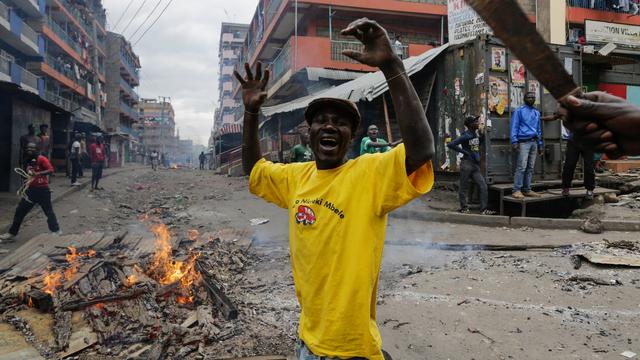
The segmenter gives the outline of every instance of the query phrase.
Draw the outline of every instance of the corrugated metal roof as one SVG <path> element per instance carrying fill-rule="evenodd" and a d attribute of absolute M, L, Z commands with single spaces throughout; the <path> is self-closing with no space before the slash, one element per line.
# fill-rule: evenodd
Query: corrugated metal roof
<path fill-rule="evenodd" d="M 352 80 L 358 78 L 367 74 L 368 73 L 355 71 L 341 70 L 329 69 L 314 67 L 308 67 L 306 68 L 308 79 L 312 81 L 317 81 L 322 78 L 322 79 L 341 80 Z"/>
<path fill-rule="evenodd" d="M 328 97 L 346 99 L 355 102 L 363 100 L 371 101 L 387 91 L 388 87 L 386 80 L 381 71 L 369 73 L 356 79 L 332 88 L 282 104 L 262 108 L 262 113 L 266 116 L 271 116 L 275 114 L 290 112 L 305 108 L 313 99 L 324 97 Z M 404 63 L 408 75 L 412 75 L 421 70 L 441 53 L 448 48 L 448 44 L 430 50 L 420 55 L 406 59 Z"/>

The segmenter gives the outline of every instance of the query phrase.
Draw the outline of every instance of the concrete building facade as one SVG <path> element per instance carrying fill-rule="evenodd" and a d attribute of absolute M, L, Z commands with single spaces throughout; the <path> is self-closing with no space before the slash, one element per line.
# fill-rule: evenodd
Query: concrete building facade
<path fill-rule="evenodd" d="M 110 148 L 110 166 L 122 166 L 125 162 L 133 160 L 131 154 L 139 151 L 139 135 L 134 129 L 133 124 L 139 121 L 140 117 L 138 107 L 139 97 L 135 89 L 139 84 L 140 60 L 133 50 L 131 44 L 120 34 L 108 32 L 107 39 L 106 80 L 105 92 L 107 97 L 107 104 L 104 116 L 104 128 L 109 138 Z"/>
<path fill-rule="evenodd" d="M 174 110 L 168 97 L 160 97 L 157 99 L 151 99 L 141 98 L 139 103 L 141 122 L 141 140 L 147 153 L 155 150 L 164 155 L 168 159 L 174 159 L 177 154 L 177 138 L 175 134 L 175 115 Z"/>

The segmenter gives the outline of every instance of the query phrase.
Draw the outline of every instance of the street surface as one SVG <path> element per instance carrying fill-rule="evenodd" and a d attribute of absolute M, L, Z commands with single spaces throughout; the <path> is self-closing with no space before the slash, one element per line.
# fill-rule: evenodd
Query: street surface
<path fill-rule="evenodd" d="M 482 251 L 442 251 L 431 248 L 430 243 L 475 244 L 568 244 L 603 240 L 637 240 L 638 234 L 610 232 L 600 235 L 590 235 L 572 230 L 552 230 L 496 228 L 415 221 L 390 217 L 380 283 L 377 321 L 382 333 L 384 348 L 396 359 L 618 359 L 623 351 L 640 352 L 640 272 L 631 268 L 596 267 L 586 263 L 575 271 L 568 256 L 560 251 L 498 252 Z M 103 179 L 101 184 L 106 190 L 92 193 L 85 189 L 72 194 L 53 205 L 64 234 L 94 231 L 116 231 L 141 227 L 139 209 L 146 208 L 149 202 L 161 202 L 168 208 L 179 205 L 184 211 L 175 214 L 174 232 L 198 229 L 201 233 L 230 228 L 239 229 L 251 228 L 255 235 L 250 251 L 254 260 L 249 263 L 245 275 L 256 287 L 256 291 L 247 291 L 242 302 L 252 304 L 260 314 L 271 313 L 272 323 L 288 338 L 287 342 L 265 349 L 264 355 L 293 348 L 298 310 L 288 257 L 287 222 L 286 212 L 248 193 L 246 177 L 237 178 L 215 175 L 211 172 L 182 169 L 164 169 L 154 172 L 147 168 L 136 167 Z M 38 208 L 38 214 L 27 221 L 14 244 L 1 244 L 0 248 L 11 250 L 30 238 L 46 230 L 46 222 Z M 608 281 L 617 280 L 622 284 L 609 286 L 564 280 L 574 274 L 588 275 Z M 418 209 L 426 207 L 430 196 L 440 198 L 449 196 L 435 193 L 408 205 Z M 269 223 L 252 227 L 248 221 L 255 218 L 269 218 Z"/>

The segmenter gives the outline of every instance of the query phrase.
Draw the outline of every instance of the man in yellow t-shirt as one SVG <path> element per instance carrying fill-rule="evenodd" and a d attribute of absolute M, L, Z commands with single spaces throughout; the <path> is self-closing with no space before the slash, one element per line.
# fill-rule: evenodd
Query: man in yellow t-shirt
<path fill-rule="evenodd" d="M 344 99 L 322 98 L 311 101 L 305 112 L 305 119 L 309 123 L 310 145 L 315 157 L 315 162 L 284 164 L 274 164 L 262 158 L 258 136 L 258 114 L 265 99 L 269 72 L 262 72 L 259 62 L 254 75 L 249 66 L 245 64 L 246 78 L 234 73 L 242 85 L 242 94 L 245 107 L 243 142 L 243 164 L 245 172 L 250 175 L 250 191 L 268 201 L 288 210 L 291 258 L 296 294 L 301 306 L 299 337 L 296 353 L 299 360 L 327 358 L 380 360 L 391 358 L 382 352 L 382 342 L 376 323 L 376 295 L 388 213 L 429 191 L 434 179 L 431 161 L 434 153 L 434 140 L 420 101 L 399 58 L 393 51 L 386 31 L 375 22 L 365 18 L 352 22 L 341 34 L 355 36 L 365 45 L 363 53 L 347 50 L 344 54 L 364 64 L 380 68 L 387 80 L 395 108 L 404 110 L 396 112 L 404 143 L 391 151 L 381 154 L 366 154 L 354 160 L 346 161 L 346 153 L 356 134 L 360 121 L 360 114 L 355 104 Z"/>

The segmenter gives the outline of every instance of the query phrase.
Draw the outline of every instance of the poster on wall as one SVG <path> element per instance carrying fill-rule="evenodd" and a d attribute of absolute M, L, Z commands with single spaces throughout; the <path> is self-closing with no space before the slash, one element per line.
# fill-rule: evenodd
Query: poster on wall
<path fill-rule="evenodd" d="M 525 91 L 524 87 L 520 86 L 516 86 L 512 82 L 510 89 L 510 106 L 513 112 L 515 110 L 524 104 L 524 99 Z"/>
<path fill-rule="evenodd" d="M 513 85 L 520 86 L 524 86 L 525 82 L 525 69 L 523 63 L 518 60 L 510 60 L 510 67 L 511 81 Z"/>
<path fill-rule="evenodd" d="M 540 84 L 539 82 L 535 80 L 530 80 L 528 86 L 528 90 L 529 92 L 533 92 L 535 95 L 536 100 L 535 101 L 535 105 L 539 105 L 540 103 Z"/>
<path fill-rule="evenodd" d="M 508 103 L 508 89 L 506 80 L 495 76 L 490 76 L 489 82 L 489 86 L 488 101 L 489 111 L 496 113 L 500 115 L 503 115 Z"/>
<path fill-rule="evenodd" d="M 491 70 L 496 71 L 506 71 L 506 52 L 505 48 L 499 47 L 491 47 Z"/>
<path fill-rule="evenodd" d="M 493 34 L 490 28 L 474 10 L 463 0 L 447 0 L 448 10 L 448 24 L 449 44 L 458 44 L 473 39 L 482 34 Z"/>

